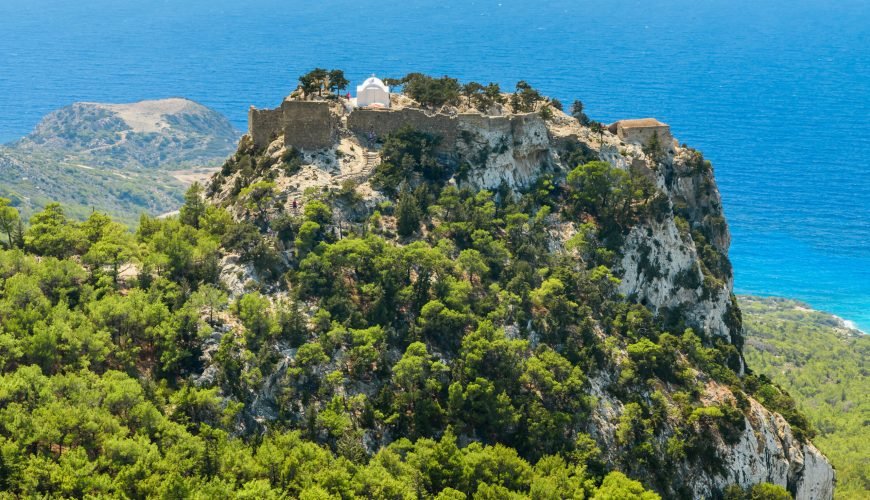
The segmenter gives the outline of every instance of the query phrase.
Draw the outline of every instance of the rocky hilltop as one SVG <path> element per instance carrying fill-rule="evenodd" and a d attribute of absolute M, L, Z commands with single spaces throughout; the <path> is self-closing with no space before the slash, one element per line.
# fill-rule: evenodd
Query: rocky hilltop
<path fill-rule="evenodd" d="M 76 103 L 49 114 L 37 125 L 32 133 L 16 142 L 0 147 L 0 196 L 10 198 L 26 217 L 52 201 L 61 201 L 71 215 L 82 218 L 95 210 L 102 210 L 131 224 L 143 213 L 157 215 L 179 208 L 188 178 L 203 178 L 234 149 L 240 133 L 219 113 L 187 99 L 172 98 L 127 104 Z"/>
<path fill-rule="evenodd" d="M 57 110 L 45 116 L 30 134 L 13 144 L 14 148 L 27 151 L 49 150 L 64 155 L 67 160 L 74 160 L 95 167 L 128 168 L 134 167 L 155 168 L 159 167 L 214 164 L 231 152 L 238 140 L 239 134 L 223 115 L 191 100 L 180 98 L 157 99 L 125 104 L 115 104 L 80 102 Z"/>
<path fill-rule="evenodd" d="M 727 255 L 730 237 L 712 167 L 700 152 L 677 142 L 657 124 L 653 135 L 632 135 L 563 113 L 557 104 L 542 97 L 523 104 L 519 84 L 517 94 L 504 94 L 482 112 L 461 101 L 428 107 L 405 95 L 393 95 L 390 109 L 359 109 L 342 100 L 293 96 L 274 112 L 252 111 L 252 131 L 207 186 L 208 197 L 261 237 L 261 243 L 229 244 L 221 265 L 221 279 L 235 298 L 256 293 L 274 305 L 290 297 L 311 326 L 309 343 L 278 341 L 271 344 L 272 362 L 257 368 L 257 379 L 229 392 L 245 403 L 244 426 L 249 429 L 281 422 L 305 422 L 350 401 L 375 401 L 376 413 L 347 417 L 369 454 L 400 437 L 442 435 L 444 421 L 424 433 L 399 424 L 411 416 L 379 414 L 385 391 L 396 390 L 389 366 L 407 357 L 409 338 L 423 342 L 421 355 L 445 368 L 447 380 L 432 397 L 446 408 L 489 399 L 481 392 L 502 367 L 523 384 L 495 386 L 517 412 L 542 407 L 554 418 L 541 428 L 523 427 L 531 416 L 503 422 L 496 408 L 482 418 L 501 422 L 496 429 L 481 421 L 447 419 L 461 442 L 504 442 L 524 451 L 522 434 L 557 440 L 550 450 L 575 449 L 565 443 L 587 434 L 601 452 L 602 465 L 623 471 L 667 497 L 717 498 L 734 485 L 745 488 L 763 482 L 781 485 L 798 499 L 832 498 L 834 469 L 810 441 L 811 432 L 787 395 L 744 364 L 742 316 L 732 291 L 733 277 Z M 557 403 L 522 370 L 550 351 L 584 374 L 578 390 Z M 205 351 L 199 385 L 229 387 L 221 375 L 228 347 L 226 336 L 216 335 Z M 401 290 L 385 290 L 383 260 L 398 253 L 413 261 L 397 265 Z M 355 372 L 352 357 L 376 344 L 384 356 Z M 311 380 L 341 373 L 324 392 L 312 392 Z M 483 366 L 467 357 L 473 346 L 488 345 Z M 377 328 L 386 339 L 365 341 L 365 328 Z M 312 361 L 311 344 L 326 349 Z M 485 374 L 468 380 L 470 365 Z"/>

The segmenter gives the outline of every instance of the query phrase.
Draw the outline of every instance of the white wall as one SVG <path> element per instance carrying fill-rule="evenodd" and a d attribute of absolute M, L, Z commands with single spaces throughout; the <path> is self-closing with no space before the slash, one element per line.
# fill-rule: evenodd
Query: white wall
<path fill-rule="evenodd" d="M 390 103 L 389 94 L 377 88 L 368 88 L 357 94 L 357 105 L 360 107 L 364 107 L 376 103 L 382 104 L 385 107 L 390 107 Z"/>

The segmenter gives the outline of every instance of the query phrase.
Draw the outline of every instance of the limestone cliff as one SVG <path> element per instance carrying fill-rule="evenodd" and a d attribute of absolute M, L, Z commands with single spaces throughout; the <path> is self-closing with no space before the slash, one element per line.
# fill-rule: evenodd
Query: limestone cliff
<path fill-rule="evenodd" d="M 546 118 L 539 113 L 504 113 L 499 116 L 443 112 L 434 113 L 412 112 L 425 128 L 426 116 L 432 116 L 434 131 L 445 130 L 449 141 L 440 145 L 443 161 L 451 164 L 457 173 L 447 182 L 472 188 L 516 192 L 529 189 L 545 175 L 560 181 L 580 162 L 601 159 L 626 172 L 649 179 L 656 187 L 654 216 L 628 229 L 622 237 L 614 270 L 619 279 L 618 290 L 628 301 L 645 305 L 669 328 L 692 328 L 708 346 L 721 342 L 732 344 L 737 355 L 726 362 L 738 375 L 747 373 L 742 358 L 743 332 L 740 312 L 732 293 L 733 277 L 727 255 L 730 237 L 712 167 L 698 151 L 668 141 L 654 149 L 626 142 L 606 130 L 594 131 L 559 111 Z M 714 498 L 729 484 L 750 485 L 766 481 L 787 487 L 799 500 L 833 497 L 834 474 L 831 465 L 809 441 L 796 438 L 783 416 L 697 371 L 693 375 L 704 386 L 700 398 L 707 403 L 736 405 L 742 412 L 730 434 L 707 425 L 702 414 L 694 424 L 716 466 L 702 467 L 676 454 L 677 472 L 657 487 L 668 495 Z M 298 152 L 287 145 L 293 138 L 278 136 L 261 150 L 249 140 L 233 161 L 277 165 L 269 176 L 277 188 L 275 207 L 267 218 L 295 212 L 310 194 L 340 187 L 358 197 L 361 209 L 372 209 L 387 198 L 369 183 L 379 161 L 377 144 L 347 123 L 361 120 L 362 115 L 352 118 L 338 116 L 329 126 L 335 139 L 330 147 Z M 595 402 L 586 430 L 599 442 L 609 464 L 653 475 L 659 472 L 649 464 L 624 464 L 618 453 L 617 424 L 627 408 L 615 395 L 623 367 L 618 353 L 616 362 L 589 379 L 589 391 Z M 244 183 L 239 171 L 227 169 L 210 186 L 213 198 L 228 205 L 240 219 L 249 215 L 250 209 L 231 202 Z M 253 419 L 269 418 L 275 412 L 272 393 L 295 352 L 285 349 L 277 372 L 267 376 L 254 405 Z M 246 280 L 259 281 L 251 266 L 239 266 L 232 255 L 225 260 L 224 279 L 237 296 L 243 293 Z M 551 248 L 564 248 L 582 221 L 552 222 Z M 656 438 L 663 449 L 678 432 L 667 415 L 664 430 Z M 671 404 L 677 396 L 666 384 L 659 390 Z M 262 160 L 243 160 L 247 154 L 259 154 Z M 356 388 L 363 393 L 374 393 L 370 386 Z M 292 258 L 292 248 L 282 248 L 287 259 Z M 647 391 L 642 397 L 648 401 L 658 397 Z M 331 231 L 341 232 L 340 222 Z M 295 164 L 287 169 L 287 157 Z"/>

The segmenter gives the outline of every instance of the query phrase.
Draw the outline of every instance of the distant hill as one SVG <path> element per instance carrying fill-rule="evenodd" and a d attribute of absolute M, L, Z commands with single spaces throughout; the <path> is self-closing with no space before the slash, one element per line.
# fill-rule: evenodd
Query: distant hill
<path fill-rule="evenodd" d="M 867 359 L 870 354 L 870 337 L 849 327 L 843 320 L 829 314 L 809 309 L 806 305 L 792 300 L 772 298 L 740 297 L 739 301 L 746 329 L 745 355 L 748 366 L 757 373 L 765 374 L 790 392 L 818 432 L 813 441 L 829 458 L 837 470 L 836 498 L 849 499 L 867 498 L 870 493 L 870 466 L 866 451 L 870 436 L 867 420 L 870 415 L 870 393 L 867 389 Z"/>
<path fill-rule="evenodd" d="M 126 222 L 133 222 L 140 213 L 158 214 L 176 209 L 181 201 L 186 182 L 204 176 L 217 165 L 233 152 L 240 133 L 220 113 L 187 99 L 172 98 L 127 104 L 76 103 L 46 115 L 30 135 L 0 148 L 0 196 L 10 197 L 26 218 L 50 201 L 58 201 L 64 204 L 73 216 L 83 217 L 94 209 L 106 211 Z"/>
<path fill-rule="evenodd" d="M 30 135 L 11 145 L 16 149 L 27 151 L 49 151 L 63 154 L 67 159 L 80 161 L 93 166 L 155 168 L 169 166 L 199 165 L 220 162 L 234 150 L 240 134 L 223 115 L 195 102 L 180 97 L 127 104 L 75 103 L 46 115 Z"/>

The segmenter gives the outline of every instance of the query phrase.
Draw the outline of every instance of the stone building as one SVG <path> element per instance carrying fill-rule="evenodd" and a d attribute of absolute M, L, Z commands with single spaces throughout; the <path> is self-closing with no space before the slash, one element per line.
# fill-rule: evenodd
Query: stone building
<path fill-rule="evenodd" d="M 615 133 L 623 142 L 643 145 L 647 144 L 654 135 L 658 135 L 661 144 L 666 146 L 670 145 L 673 139 L 668 125 L 653 118 L 645 118 L 643 119 L 636 119 L 620 120 L 609 126 L 610 132 Z"/>

